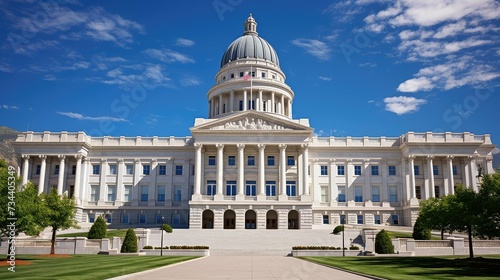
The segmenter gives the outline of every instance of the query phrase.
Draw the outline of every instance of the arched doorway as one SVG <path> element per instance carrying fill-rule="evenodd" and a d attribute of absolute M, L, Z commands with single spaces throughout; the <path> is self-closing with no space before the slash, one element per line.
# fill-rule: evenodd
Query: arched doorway
<path fill-rule="evenodd" d="M 276 211 L 274 210 L 269 210 L 266 214 L 266 229 L 277 229 L 278 227 L 278 215 Z"/>
<path fill-rule="evenodd" d="M 236 215 L 234 211 L 232 210 L 226 210 L 224 213 L 224 229 L 235 229 L 235 223 Z"/>
<path fill-rule="evenodd" d="M 214 213 L 210 210 L 206 209 L 208 210 L 204 210 L 202 214 L 202 228 L 205 229 L 213 229 L 214 227 L 213 220 L 214 222 Z"/>
<path fill-rule="evenodd" d="M 256 212 L 252 210 L 247 210 L 245 214 L 245 229 L 256 229 Z"/>
<path fill-rule="evenodd" d="M 299 229 L 299 213 L 295 210 L 291 210 L 288 214 L 288 229 Z"/>

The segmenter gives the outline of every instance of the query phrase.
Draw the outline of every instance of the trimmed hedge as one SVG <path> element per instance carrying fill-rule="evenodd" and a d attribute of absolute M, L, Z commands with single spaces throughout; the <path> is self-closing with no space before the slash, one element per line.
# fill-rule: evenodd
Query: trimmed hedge
<path fill-rule="evenodd" d="M 103 218 L 99 215 L 96 220 L 94 222 L 88 233 L 87 239 L 100 239 L 105 238 L 107 230 L 107 225 Z"/>
<path fill-rule="evenodd" d="M 291 250 L 342 250 L 342 248 L 341 247 L 327 246 L 295 246 L 291 248 L 293 249 Z M 359 250 L 359 247 L 355 246 L 353 246 L 349 248 L 351 250 Z M 343 248 L 346 250 L 348 250 L 349 249 L 347 248 Z"/>
<path fill-rule="evenodd" d="M 198 246 L 191 246 L 184 245 L 180 246 L 170 246 L 171 251 L 172 250 L 179 249 L 209 249 L 209 247 L 207 246 L 202 246 L 196 245 Z"/>
<path fill-rule="evenodd" d="M 394 247 L 389 237 L 387 232 L 383 229 L 376 235 L 375 242 L 375 252 L 379 254 L 394 254 Z"/>
<path fill-rule="evenodd" d="M 133 229 L 128 229 L 123 243 L 121 249 L 121 253 L 136 253 L 138 250 L 138 240 L 136 235 Z"/>
<path fill-rule="evenodd" d="M 414 226 L 412 235 L 413 239 L 418 240 L 430 240 L 431 238 L 431 230 L 428 228 L 424 227 L 420 217 L 418 217 Z"/>

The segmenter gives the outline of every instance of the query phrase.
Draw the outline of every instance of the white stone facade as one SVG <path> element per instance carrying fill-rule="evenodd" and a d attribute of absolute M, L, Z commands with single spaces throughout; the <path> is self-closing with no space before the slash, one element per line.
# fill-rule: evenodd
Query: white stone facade
<path fill-rule="evenodd" d="M 341 223 L 370 225 L 383 224 L 412 225 L 418 213 L 418 199 L 453 194 L 455 185 L 462 184 L 477 190 L 480 178 L 479 173 L 493 173 L 492 156 L 493 145 L 488 134 L 476 135 L 469 133 L 407 133 L 399 137 L 315 137 L 307 119 L 292 119 L 292 106 L 294 93 L 286 83 L 273 48 L 256 34 L 256 22 L 250 17 L 245 24 L 245 33 L 231 45 L 231 55 L 224 54 L 222 67 L 216 76 L 216 83 L 208 93 L 208 119 L 196 119 L 189 137 L 91 137 L 82 132 L 23 132 L 13 144 L 22 162 L 19 172 L 24 185 L 29 179 L 37 185 L 40 193 L 55 188 L 61 193 L 68 192 L 76 201 L 79 222 L 90 222 L 98 215 L 103 215 L 115 226 L 144 226 L 166 222 L 176 227 L 233 229 L 304 229 L 319 228 Z M 244 44 L 249 41 L 265 45 L 262 49 Z M 239 53 L 246 53 L 244 57 L 232 58 Z"/>

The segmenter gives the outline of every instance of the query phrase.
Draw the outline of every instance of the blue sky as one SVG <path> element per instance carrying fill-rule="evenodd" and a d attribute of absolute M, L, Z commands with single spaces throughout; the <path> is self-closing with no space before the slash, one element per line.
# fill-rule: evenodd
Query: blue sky
<path fill-rule="evenodd" d="M 222 55 L 228 45 L 242 34 L 244 22 L 251 12 L 258 23 L 257 30 L 277 51 L 282 69 L 287 76 L 287 82 L 295 92 L 293 107 L 294 118 L 309 118 L 317 136 L 399 136 L 408 131 L 460 132 L 467 131 L 477 134 L 490 133 L 495 144 L 500 140 L 500 125 L 496 124 L 500 99 L 499 35 L 500 3 L 493 0 L 458 1 L 408 0 L 294 1 L 226 0 L 204 1 L 24 1 L 0 1 L 0 123 L 21 131 L 83 131 L 94 136 L 110 135 L 115 136 L 186 136 L 196 117 L 207 117 L 206 93 L 213 85 Z"/>

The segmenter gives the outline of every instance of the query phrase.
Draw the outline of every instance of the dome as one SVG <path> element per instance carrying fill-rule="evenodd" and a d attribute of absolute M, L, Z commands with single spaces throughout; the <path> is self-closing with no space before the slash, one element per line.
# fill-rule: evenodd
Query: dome
<path fill-rule="evenodd" d="M 258 36 L 256 29 L 257 24 L 251 15 L 244 24 L 245 28 L 245 31 L 243 35 L 231 43 L 222 57 L 221 64 L 221 68 L 228 63 L 240 59 L 251 58 L 262 59 L 274 63 L 279 67 L 279 60 L 276 52 L 272 46 L 264 39 Z"/>

